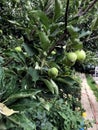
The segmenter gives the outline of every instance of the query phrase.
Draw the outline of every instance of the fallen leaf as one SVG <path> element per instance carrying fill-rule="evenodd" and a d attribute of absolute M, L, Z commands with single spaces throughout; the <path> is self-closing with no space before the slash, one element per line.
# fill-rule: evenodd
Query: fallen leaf
<path fill-rule="evenodd" d="M 1 103 L 0 104 L 0 113 L 6 116 L 10 116 L 15 113 L 19 113 L 19 111 L 14 111 L 13 109 L 9 109 L 5 104 Z"/>

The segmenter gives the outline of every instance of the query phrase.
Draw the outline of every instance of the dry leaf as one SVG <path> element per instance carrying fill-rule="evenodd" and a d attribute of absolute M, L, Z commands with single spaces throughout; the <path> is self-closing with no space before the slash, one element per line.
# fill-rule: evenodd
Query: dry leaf
<path fill-rule="evenodd" d="M 7 116 L 10 116 L 15 113 L 19 113 L 19 111 L 14 111 L 13 109 L 9 109 L 5 104 L 1 103 L 0 104 L 0 113 Z"/>

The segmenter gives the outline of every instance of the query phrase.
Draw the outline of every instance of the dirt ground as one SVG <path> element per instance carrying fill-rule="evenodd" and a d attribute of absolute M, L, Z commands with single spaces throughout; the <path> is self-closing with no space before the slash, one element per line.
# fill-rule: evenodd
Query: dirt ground
<path fill-rule="evenodd" d="M 96 123 L 93 123 L 93 127 L 88 129 L 89 130 L 98 130 L 98 102 L 97 102 L 92 90 L 90 88 L 87 83 L 86 79 L 85 74 L 79 74 L 80 77 L 82 82 L 81 84 L 82 88 L 80 89 L 82 89 L 81 94 L 81 102 L 84 109 L 86 110 L 87 116 L 86 118 L 90 120 L 90 121 L 94 121 Z"/>

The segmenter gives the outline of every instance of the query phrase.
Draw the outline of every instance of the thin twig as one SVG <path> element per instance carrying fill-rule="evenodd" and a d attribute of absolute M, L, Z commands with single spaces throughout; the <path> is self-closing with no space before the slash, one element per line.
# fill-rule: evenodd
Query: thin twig
<path fill-rule="evenodd" d="M 98 38 L 98 36 L 93 37 L 86 40 L 86 42 L 87 42 L 91 40 L 97 40 Z"/>
<path fill-rule="evenodd" d="M 75 20 L 81 16 L 85 15 L 94 5 L 97 1 L 98 3 L 98 0 L 93 0 L 84 11 L 83 11 L 82 7 L 75 16 L 76 17 L 71 18 L 68 22 Z"/>
<path fill-rule="evenodd" d="M 98 0 L 93 0 L 83 12 L 81 8 L 81 11 L 78 12 L 78 16 L 80 16 L 84 15 L 93 7 L 96 2 L 98 2 Z"/>
<path fill-rule="evenodd" d="M 48 55 L 54 50 L 57 45 L 61 45 L 62 44 L 62 40 L 65 38 L 66 34 L 64 33 L 63 33 L 60 38 L 49 50 Z"/>
<path fill-rule="evenodd" d="M 79 8 L 78 14 L 81 14 L 79 13 L 83 12 L 82 4 L 84 4 L 85 0 L 82 0 Z"/>
<path fill-rule="evenodd" d="M 15 58 L 11 58 L 11 59 L 7 61 L 7 62 L 3 64 L 3 68 L 4 67 L 11 63 L 14 59 Z"/>

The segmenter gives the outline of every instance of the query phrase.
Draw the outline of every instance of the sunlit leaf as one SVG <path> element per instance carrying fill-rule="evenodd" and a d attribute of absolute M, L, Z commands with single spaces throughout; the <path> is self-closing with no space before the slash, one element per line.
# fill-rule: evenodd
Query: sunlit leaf
<path fill-rule="evenodd" d="M 10 116 L 15 113 L 19 113 L 19 111 L 14 111 L 13 109 L 9 109 L 5 104 L 1 103 L 0 104 L 0 113 L 6 116 Z"/>

